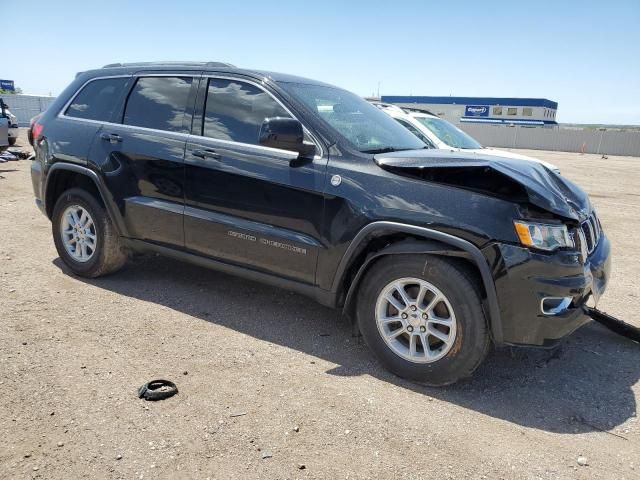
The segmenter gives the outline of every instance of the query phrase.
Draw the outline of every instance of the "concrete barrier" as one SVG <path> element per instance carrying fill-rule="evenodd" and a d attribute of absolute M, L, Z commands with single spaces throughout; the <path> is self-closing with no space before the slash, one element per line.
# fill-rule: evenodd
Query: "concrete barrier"
<path fill-rule="evenodd" d="M 31 118 L 46 110 L 46 109 L 55 99 L 55 97 L 51 97 L 30 95 L 2 95 L 3 99 L 8 106 L 11 113 L 17 117 L 18 125 L 22 127 L 28 127 Z"/>
<path fill-rule="evenodd" d="M 494 125 L 461 124 L 460 127 L 485 146 L 496 147 L 547 150 L 633 156 L 640 156 L 640 131 L 626 130 L 575 129 L 561 128 L 539 128 L 513 127 Z"/>

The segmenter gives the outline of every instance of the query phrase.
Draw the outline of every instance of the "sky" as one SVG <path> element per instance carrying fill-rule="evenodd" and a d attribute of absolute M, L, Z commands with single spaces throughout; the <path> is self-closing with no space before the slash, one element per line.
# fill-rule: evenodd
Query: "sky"
<path fill-rule="evenodd" d="M 388 95 L 434 95 L 549 98 L 559 103 L 557 121 L 568 123 L 640 124 L 640 0 L 485 1 L 374 1 L 342 0 L 256 1 L 174 0 L 102 1 L 0 0 L 0 18 L 4 18 L 4 61 L 0 63 L 0 79 L 12 79 L 27 94 L 59 94 L 78 72 L 116 62 L 167 60 L 227 61 L 237 66 L 288 73 L 325 81 L 364 96 L 375 94 Z"/>

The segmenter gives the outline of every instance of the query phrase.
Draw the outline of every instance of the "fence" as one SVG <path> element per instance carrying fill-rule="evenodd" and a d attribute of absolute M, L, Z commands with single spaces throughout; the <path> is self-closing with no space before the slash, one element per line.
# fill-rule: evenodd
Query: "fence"
<path fill-rule="evenodd" d="M 30 95 L 2 95 L 3 100 L 9 107 L 10 112 L 17 117 L 18 125 L 24 127 L 29 126 L 30 119 L 36 115 L 44 111 L 55 99 L 55 97 L 50 97 Z"/>
<path fill-rule="evenodd" d="M 462 124 L 461 128 L 485 146 L 575 152 L 618 155 L 640 156 L 640 131 L 554 128 L 534 128 L 468 124 Z"/>

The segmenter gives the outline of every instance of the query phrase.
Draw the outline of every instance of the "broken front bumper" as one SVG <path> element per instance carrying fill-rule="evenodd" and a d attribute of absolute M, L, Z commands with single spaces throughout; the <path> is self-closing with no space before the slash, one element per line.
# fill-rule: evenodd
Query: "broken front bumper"
<path fill-rule="evenodd" d="M 579 252 L 560 251 L 549 254 L 536 252 L 518 246 L 503 244 L 495 244 L 487 248 L 487 258 L 493 259 L 493 266 L 496 288 L 500 305 L 503 339 L 506 344 L 521 345 L 552 346 L 560 339 L 590 321 L 583 308 L 590 296 L 596 303 L 604 292 L 610 275 L 610 242 L 603 233 L 596 248 L 584 262 Z"/>

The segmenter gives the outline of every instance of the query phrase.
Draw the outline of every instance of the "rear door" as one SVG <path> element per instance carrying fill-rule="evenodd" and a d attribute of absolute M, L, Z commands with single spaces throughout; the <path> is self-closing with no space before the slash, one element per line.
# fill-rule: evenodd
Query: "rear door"
<path fill-rule="evenodd" d="M 106 180 L 122 211 L 130 237 L 170 246 L 184 247 L 183 213 L 184 209 L 184 151 L 190 125 L 195 95 L 200 74 L 145 74 L 134 77 L 132 87 L 124 103 L 120 123 L 111 123 L 103 125 L 91 155 L 102 159 Z"/>
<path fill-rule="evenodd" d="M 324 201 L 323 192 L 327 159 L 319 143 L 311 138 L 318 148 L 316 157 L 300 163 L 289 163 L 299 157 L 296 153 L 258 145 L 258 133 L 264 119 L 272 117 L 292 117 L 290 111 L 265 87 L 250 80 L 228 77 L 203 77 L 198 97 L 198 110 L 194 119 L 194 130 L 187 143 L 185 158 L 186 183 L 185 242 L 187 248 L 198 253 L 308 283 L 314 283 L 318 252 L 321 247 L 320 233 Z"/>
<path fill-rule="evenodd" d="M 85 165 L 90 162 L 90 150 L 98 132 L 104 123 L 112 122 L 117 114 L 117 107 L 130 85 L 130 75 L 120 75 L 94 78 L 87 81 L 61 110 L 55 121 L 47 123 L 47 135 L 56 141 L 47 142 L 47 148 L 51 163 L 60 160 L 67 162 Z"/>

